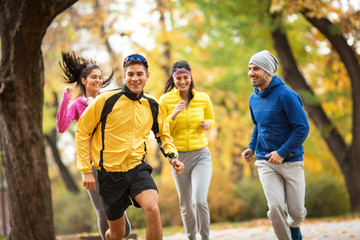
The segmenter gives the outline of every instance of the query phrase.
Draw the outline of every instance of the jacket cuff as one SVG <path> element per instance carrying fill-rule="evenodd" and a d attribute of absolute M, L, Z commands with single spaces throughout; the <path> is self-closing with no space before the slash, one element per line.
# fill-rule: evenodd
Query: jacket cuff
<path fill-rule="evenodd" d="M 171 154 L 168 154 L 169 159 L 169 163 L 172 164 L 172 160 L 174 159 L 178 159 L 175 155 L 174 153 L 169 153 Z"/>
<path fill-rule="evenodd" d="M 80 169 L 83 174 L 92 173 L 92 167 L 88 168 L 86 168 Z"/>
<path fill-rule="evenodd" d="M 172 120 L 171 116 L 170 118 L 170 114 L 167 118 L 167 121 L 170 123 L 175 123 L 175 120 Z"/>
<path fill-rule="evenodd" d="M 277 150 L 277 152 L 281 157 L 285 159 L 286 155 L 287 157 L 288 151 L 283 148 L 281 148 Z"/>
<path fill-rule="evenodd" d="M 254 145 L 250 145 L 247 147 L 253 151 L 253 153 L 255 153 L 256 147 Z"/>
<path fill-rule="evenodd" d="M 63 95 L 63 99 L 70 101 L 69 100 L 71 99 L 72 95 L 72 93 L 66 92 L 64 92 Z"/>

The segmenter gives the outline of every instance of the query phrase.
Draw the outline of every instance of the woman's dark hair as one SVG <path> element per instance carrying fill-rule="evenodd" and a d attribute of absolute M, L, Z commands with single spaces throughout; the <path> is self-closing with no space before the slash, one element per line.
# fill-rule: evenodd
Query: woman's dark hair
<path fill-rule="evenodd" d="M 86 79 L 93 69 L 99 69 L 101 72 L 101 68 L 97 65 L 95 61 L 91 59 L 86 59 L 82 57 L 79 57 L 73 52 L 66 53 L 62 52 L 62 62 L 58 62 L 65 75 L 63 78 L 66 83 L 76 83 L 76 86 L 80 88 L 80 95 L 86 94 L 86 90 L 84 85 L 81 80 L 82 78 Z M 111 75 L 107 79 L 103 81 L 102 87 L 108 86 L 112 79 L 114 72 L 112 71 Z"/>
<path fill-rule="evenodd" d="M 175 62 L 172 67 L 172 72 L 170 77 L 167 81 L 165 86 L 164 93 L 170 92 L 175 86 L 174 80 L 172 76 L 174 72 L 178 70 L 179 69 L 185 69 L 191 72 L 191 68 L 188 62 L 184 60 L 180 60 L 180 61 Z M 192 89 L 196 88 L 194 86 L 192 75 L 191 77 L 191 81 L 189 89 L 189 94 L 190 100 L 193 98 Z"/>

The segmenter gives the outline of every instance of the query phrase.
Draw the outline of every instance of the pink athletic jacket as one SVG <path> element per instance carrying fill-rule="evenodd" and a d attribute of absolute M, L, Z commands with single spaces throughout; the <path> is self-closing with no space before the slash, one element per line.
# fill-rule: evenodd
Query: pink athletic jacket
<path fill-rule="evenodd" d="M 69 104 L 72 94 L 64 91 L 63 96 L 57 115 L 56 127 L 58 132 L 61 133 L 65 132 L 73 121 L 74 120 L 78 121 L 80 117 L 87 107 L 88 105 L 84 100 L 82 96 L 77 97 L 69 106 Z"/>

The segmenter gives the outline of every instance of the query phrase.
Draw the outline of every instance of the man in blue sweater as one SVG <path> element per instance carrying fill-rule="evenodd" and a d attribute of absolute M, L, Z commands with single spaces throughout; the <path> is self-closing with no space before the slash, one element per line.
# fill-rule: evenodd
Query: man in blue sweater
<path fill-rule="evenodd" d="M 303 103 L 300 97 L 283 82 L 280 77 L 274 75 L 278 68 L 278 61 L 268 50 L 264 50 L 252 56 L 249 62 L 249 69 L 248 74 L 254 87 L 254 91 L 249 99 L 249 106 L 252 120 L 254 124 L 253 132 L 249 147 L 241 154 L 245 160 L 250 161 L 256 151 L 256 159 L 255 166 L 257 169 L 269 207 L 268 216 L 271 221 L 274 231 L 278 239 L 283 240 L 293 239 L 302 240 L 300 225 L 306 216 L 305 199 L 305 183 L 303 159 L 304 150 L 302 145 L 308 135 L 309 129 L 309 125 L 306 114 L 303 109 Z"/>

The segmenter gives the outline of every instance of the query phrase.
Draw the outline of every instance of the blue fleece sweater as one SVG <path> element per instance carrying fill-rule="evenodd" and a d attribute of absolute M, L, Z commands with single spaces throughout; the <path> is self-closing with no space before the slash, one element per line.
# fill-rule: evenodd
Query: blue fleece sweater
<path fill-rule="evenodd" d="M 302 161 L 304 150 L 302 145 L 308 135 L 309 129 L 309 125 L 306 114 L 303 109 L 303 103 L 300 97 L 283 82 L 280 77 L 274 75 L 269 85 L 264 91 L 259 91 L 256 86 L 249 100 L 249 104 L 252 120 L 254 124 L 253 132 L 249 147 L 255 153 L 258 160 L 270 159 L 264 156 L 273 151 L 277 151 L 280 156 L 284 158 L 284 161 Z"/>

